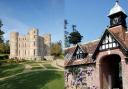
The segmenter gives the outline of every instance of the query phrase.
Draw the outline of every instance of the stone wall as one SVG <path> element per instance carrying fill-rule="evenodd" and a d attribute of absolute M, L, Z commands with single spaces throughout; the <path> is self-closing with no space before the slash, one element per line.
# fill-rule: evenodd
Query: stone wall
<path fill-rule="evenodd" d="M 94 64 L 91 64 L 87 65 L 82 65 L 76 66 L 70 67 L 72 66 L 65 68 L 65 88 L 68 89 L 98 89 L 96 83 L 95 74 L 96 76 L 95 69 L 95 65 Z"/>

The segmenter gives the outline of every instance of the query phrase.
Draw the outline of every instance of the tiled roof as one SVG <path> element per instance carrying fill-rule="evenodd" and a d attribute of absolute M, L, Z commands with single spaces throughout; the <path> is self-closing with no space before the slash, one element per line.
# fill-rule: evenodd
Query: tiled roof
<path fill-rule="evenodd" d="M 68 66 L 72 66 L 85 64 L 95 63 L 92 59 L 92 57 L 88 55 L 87 56 L 87 57 L 83 59 L 75 60 L 65 60 L 65 64 L 63 65 Z"/>
<path fill-rule="evenodd" d="M 66 59 L 65 57 L 65 66 L 71 66 L 85 64 L 94 63 L 93 58 L 92 60 L 92 56 L 95 51 L 97 47 L 97 45 L 98 45 L 100 40 L 95 41 L 91 42 L 81 45 L 80 46 L 84 51 L 85 49 L 88 54 L 84 59 L 80 59 L 74 60 Z M 119 26 L 113 29 L 109 29 L 108 32 L 114 36 L 114 37 L 119 43 L 125 52 L 128 53 L 128 31 L 127 33 L 125 29 L 127 28 L 122 28 L 122 26 Z M 65 50 L 66 55 L 68 53 L 69 54 L 73 54 L 75 50 L 76 46 L 71 47 L 66 49 Z M 122 29 L 124 30 L 121 30 Z"/>
<path fill-rule="evenodd" d="M 65 66 L 71 66 L 76 65 L 85 64 L 94 63 L 92 59 L 92 55 L 95 50 L 96 47 L 99 41 L 99 40 L 91 42 L 90 42 L 86 44 L 80 45 L 80 46 L 83 50 L 87 51 L 88 55 L 85 57 L 87 58 L 74 60 L 70 60 L 66 58 L 65 59 Z M 67 49 L 65 49 L 65 53 L 72 54 L 75 50 L 76 46 L 72 47 L 71 47 Z"/>

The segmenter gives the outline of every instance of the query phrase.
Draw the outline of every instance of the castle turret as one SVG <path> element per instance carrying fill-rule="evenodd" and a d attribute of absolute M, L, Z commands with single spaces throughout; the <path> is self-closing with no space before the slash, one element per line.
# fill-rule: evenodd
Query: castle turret
<path fill-rule="evenodd" d="M 34 28 L 33 27 L 29 33 L 29 36 L 30 40 L 29 38 L 30 42 L 30 48 L 31 52 L 30 50 L 30 56 L 33 57 L 38 56 L 39 51 L 39 47 L 37 46 L 39 46 L 38 41 L 39 40 L 38 37 L 38 29 Z"/>
<path fill-rule="evenodd" d="M 45 55 L 50 55 L 51 54 L 50 50 L 51 44 L 51 34 L 45 34 L 43 35 L 44 41 L 45 48 L 44 46 L 45 50 L 44 51 Z"/>
<path fill-rule="evenodd" d="M 18 55 L 18 39 L 19 33 L 17 32 L 11 32 L 10 35 L 10 58 L 16 58 Z"/>

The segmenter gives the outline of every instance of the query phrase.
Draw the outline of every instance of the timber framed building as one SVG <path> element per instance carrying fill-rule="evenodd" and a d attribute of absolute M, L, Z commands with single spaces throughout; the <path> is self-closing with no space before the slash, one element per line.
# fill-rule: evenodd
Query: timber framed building
<path fill-rule="evenodd" d="M 97 40 L 86 44 L 74 46 L 75 47 L 65 48 L 65 88 L 68 89 L 128 89 L 128 34 L 126 22 L 126 18 L 127 16 L 125 12 L 121 7 L 117 1 L 114 6 L 110 11 L 108 16 L 110 19 L 110 25 L 105 31 L 100 40 Z"/>

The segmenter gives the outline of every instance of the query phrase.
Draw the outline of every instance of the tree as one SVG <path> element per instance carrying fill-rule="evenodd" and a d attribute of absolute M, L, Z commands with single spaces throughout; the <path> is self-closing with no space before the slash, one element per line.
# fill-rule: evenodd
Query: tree
<path fill-rule="evenodd" d="M 0 53 L 3 53 L 4 51 L 4 44 L 3 35 L 4 33 L 1 28 L 3 25 L 1 19 L 0 21 Z"/>
<path fill-rule="evenodd" d="M 9 54 L 10 52 L 9 40 L 7 40 L 4 45 L 4 53 Z"/>
<path fill-rule="evenodd" d="M 65 47 L 69 47 L 70 45 L 68 39 L 69 32 L 67 30 L 67 25 L 69 24 L 67 20 L 65 18 L 64 23 L 64 43 Z"/>
<path fill-rule="evenodd" d="M 0 53 L 4 53 L 4 43 L 0 43 Z"/>
<path fill-rule="evenodd" d="M 56 57 L 62 54 L 62 47 L 60 42 L 56 42 L 58 43 L 52 43 L 51 46 L 51 55 L 54 55 Z"/>
<path fill-rule="evenodd" d="M 4 43 L 3 37 L 4 31 L 1 30 L 3 29 L 1 29 L 3 25 L 1 19 L 0 21 L 0 53 L 9 53 L 10 48 L 9 45 L 9 40 Z"/>
<path fill-rule="evenodd" d="M 4 33 L 1 28 L 3 25 L 1 19 L 0 21 L 0 43 L 3 43 L 3 35 Z"/>
<path fill-rule="evenodd" d="M 84 36 L 80 36 L 82 35 L 77 31 L 74 31 L 70 33 L 68 37 L 69 39 L 69 43 L 72 44 L 76 44 L 80 42 L 81 42 L 81 41 L 83 37 Z"/>

